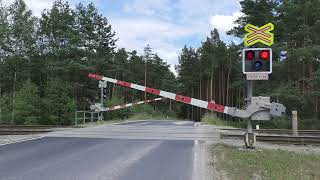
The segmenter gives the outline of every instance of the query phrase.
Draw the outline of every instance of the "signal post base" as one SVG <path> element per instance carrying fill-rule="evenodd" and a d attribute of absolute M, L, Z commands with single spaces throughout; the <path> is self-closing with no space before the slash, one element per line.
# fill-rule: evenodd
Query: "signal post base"
<path fill-rule="evenodd" d="M 244 140 L 246 148 L 252 149 L 256 148 L 256 134 L 254 133 L 245 133 L 244 136 Z"/>
<path fill-rule="evenodd" d="M 252 126 L 252 122 L 253 121 L 249 120 L 247 122 L 247 131 L 244 136 L 244 140 L 246 148 L 250 148 L 251 149 L 255 148 L 256 142 L 256 136 L 253 132 Z"/>

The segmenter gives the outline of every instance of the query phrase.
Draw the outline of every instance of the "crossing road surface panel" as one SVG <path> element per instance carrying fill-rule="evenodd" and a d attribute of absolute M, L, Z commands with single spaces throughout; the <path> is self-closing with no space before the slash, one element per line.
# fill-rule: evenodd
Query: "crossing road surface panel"
<path fill-rule="evenodd" d="M 105 125 L 94 127 L 48 133 L 42 138 L 0 146 L 0 180 L 41 180 L 45 179 L 50 180 L 96 180 L 168 180 L 187 180 L 198 179 L 202 174 L 198 169 L 201 155 L 197 150 L 199 142 L 209 139 L 218 139 L 217 134 L 212 130 L 194 126 L 193 122 L 142 121 L 135 123 L 127 123 L 115 125 Z"/>

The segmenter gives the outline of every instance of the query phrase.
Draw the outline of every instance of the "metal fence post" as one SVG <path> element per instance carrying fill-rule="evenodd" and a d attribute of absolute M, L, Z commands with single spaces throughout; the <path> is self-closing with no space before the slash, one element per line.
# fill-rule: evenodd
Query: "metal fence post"
<path fill-rule="evenodd" d="M 295 110 L 293 111 L 292 112 L 292 134 L 293 136 L 297 136 L 299 135 L 298 132 L 298 120 L 297 111 Z"/>
<path fill-rule="evenodd" d="M 77 125 L 77 110 L 75 113 L 75 122 L 74 123 L 76 127 Z"/>
<path fill-rule="evenodd" d="M 83 118 L 84 118 L 83 122 L 84 126 L 86 122 L 85 118 L 86 120 L 86 115 L 84 110 L 83 112 Z"/>

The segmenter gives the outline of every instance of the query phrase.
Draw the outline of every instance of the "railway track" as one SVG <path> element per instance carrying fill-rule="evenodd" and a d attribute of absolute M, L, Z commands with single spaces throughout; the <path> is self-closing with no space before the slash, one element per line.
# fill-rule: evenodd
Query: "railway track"
<path fill-rule="evenodd" d="M 38 134 L 51 132 L 59 128 L 66 128 L 69 126 L 61 126 L 43 125 L 0 125 L 0 135 L 19 135 Z"/>
<path fill-rule="evenodd" d="M 54 130 L 44 129 L 41 130 L 37 129 L 39 130 L 29 129 L 18 129 L 20 130 L 14 129 L 1 129 L 0 131 L 0 135 L 23 135 L 34 134 L 38 134 L 51 132 Z"/>
<path fill-rule="evenodd" d="M 292 131 L 287 129 L 261 129 L 257 130 L 255 129 L 253 130 L 255 133 L 262 134 L 269 134 L 286 135 L 291 135 L 292 133 Z M 298 132 L 300 136 L 320 136 L 320 130 L 299 130 Z M 245 129 L 236 128 L 234 129 L 220 129 L 223 130 L 229 131 L 236 132 L 234 131 L 244 132 L 247 130 Z"/>
<path fill-rule="evenodd" d="M 64 128 L 69 127 L 71 126 L 66 126 L 50 125 L 0 125 L 0 130 L 3 129 L 43 129 L 58 128 Z"/>
<path fill-rule="evenodd" d="M 297 136 L 279 135 L 273 135 L 257 134 L 256 137 L 257 141 L 261 141 L 274 143 L 281 144 L 289 144 L 308 145 L 310 144 L 315 145 L 320 145 L 320 136 Z M 220 136 L 223 139 L 243 139 L 243 134 L 231 134 L 221 133 Z"/>

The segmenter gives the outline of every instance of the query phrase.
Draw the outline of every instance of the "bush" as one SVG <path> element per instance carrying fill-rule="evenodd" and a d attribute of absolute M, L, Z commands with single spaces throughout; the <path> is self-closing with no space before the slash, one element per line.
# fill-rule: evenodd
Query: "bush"
<path fill-rule="evenodd" d="M 69 90 L 69 88 L 63 81 L 59 80 L 53 80 L 48 83 L 48 85 L 45 90 L 45 95 L 43 98 L 43 106 L 42 110 L 43 112 L 43 116 L 40 124 L 59 125 L 68 125 L 72 124 L 74 117 L 74 113 L 76 109 L 76 103 L 74 99 L 68 94 Z"/>
<path fill-rule="evenodd" d="M 31 82 L 30 81 L 26 81 L 23 85 L 23 86 L 17 93 L 15 98 L 13 102 L 13 109 L 14 119 L 13 119 L 15 124 L 38 124 L 40 119 L 40 112 L 41 102 L 37 86 Z"/>
<path fill-rule="evenodd" d="M 167 117 L 171 119 L 176 119 L 176 114 L 172 111 L 165 111 L 165 112 L 155 108 L 153 105 L 149 104 L 143 104 L 139 105 L 135 105 L 131 107 L 126 108 L 108 112 L 105 113 L 105 120 L 118 119 L 128 119 L 126 118 L 138 120 L 151 119 L 167 119 Z M 106 107 L 115 106 L 123 104 L 127 104 L 118 96 L 114 95 L 111 100 L 107 101 L 105 104 Z"/>
<path fill-rule="evenodd" d="M 177 119 L 178 118 L 176 113 L 172 110 L 170 111 L 171 110 L 167 110 L 165 113 L 167 118 L 170 119 Z"/>
<path fill-rule="evenodd" d="M 228 126 L 228 124 L 224 121 L 220 119 L 216 116 L 216 114 L 211 113 L 207 113 L 202 117 L 201 122 L 203 122 L 205 124 L 211 125 L 224 126 Z"/>
<path fill-rule="evenodd" d="M 9 124 L 11 123 L 12 115 L 12 103 L 11 96 L 7 94 L 0 96 L 0 124 Z"/>
<path fill-rule="evenodd" d="M 153 106 L 149 104 L 142 104 L 144 105 L 140 105 L 134 106 L 130 108 L 131 114 L 130 119 L 140 120 L 149 119 L 165 119 L 166 117 L 164 113 L 158 110 L 155 110 Z"/>
<path fill-rule="evenodd" d="M 104 116 L 105 120 L 116 119 L 125 119 L 129 117 L 130 113 L 129 109 L 127 108 L 123 109 L 121 109 L 113 111 L 111 111 L 104 113 Z M 110 107 L 119 105 L 124 104 L 123 99 L 122 99 L 117 96 L 113 96 L 112 99 L 106 102 L 105 103 L 106 107 Z"/>
<path fill-rule="evenodd" d="M 225 126 L 230 126 L 242 128 L 246 127 L 246 121 L 236 122 L 227 121 L 220 119 L 215 115 L 217 114 L 211 113 L 207 113 L 202 117 L 201 122 L 204 122 L 202 123 L 210 125 Z"/>
<path fill-rule="evenodd" d="M 260 126 L 260 128 L 265 129 L 289 129 L 291 128 L 291 124 L 290 120 L 288 116 L 283 116 L 281 117 L 277 117 L 273 118 L 269 121 L 256 121 L 255 120 L 254 125 L 257 124 L 261 125 Z"/>
<path fill-rule="evenodd" d="M 301 129 L 308 129 L 313 130 L 311 129 L 318 130 L 320 129 L 320 119 L 318 118 L 300 118 L 302 119 L 298 119 L 298 128 Z"/>

